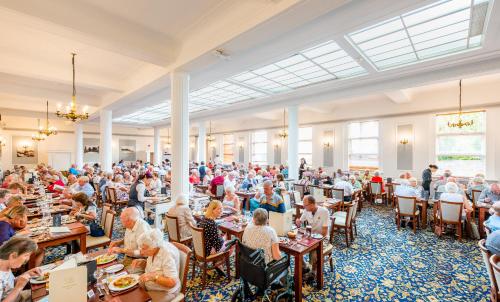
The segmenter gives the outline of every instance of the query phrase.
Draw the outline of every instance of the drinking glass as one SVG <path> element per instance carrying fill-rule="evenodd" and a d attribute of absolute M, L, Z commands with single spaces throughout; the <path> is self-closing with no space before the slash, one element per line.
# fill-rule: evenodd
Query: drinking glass
<path fill-rule="evenodd" d="M 100 268 L 97 268 L 94 273 L 93 275 L 96 280 L 98 287 L 101 283 L 100 280 L 103 276 L 104 274 L 104 270 Z"/>

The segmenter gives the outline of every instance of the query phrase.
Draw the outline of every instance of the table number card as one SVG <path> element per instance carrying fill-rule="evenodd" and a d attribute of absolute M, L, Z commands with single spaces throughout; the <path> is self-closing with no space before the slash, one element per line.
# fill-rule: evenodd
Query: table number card
<path fill-rule="evenodd" d="M 54 271 L 50 273 L 49 280 L 50 287 L 49 294 L 49 300 L 52 302 L 67 302 L 69 297 L 72 302 L 87 302 L 87 270 L 86 266 L 78 267 Z"/>

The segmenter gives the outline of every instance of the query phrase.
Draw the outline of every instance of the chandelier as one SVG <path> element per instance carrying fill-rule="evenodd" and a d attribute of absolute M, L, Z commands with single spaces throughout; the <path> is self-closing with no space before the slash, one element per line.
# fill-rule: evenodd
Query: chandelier
<path fill-rule="evenodd" d="M 39 133 L 44 135 L 47 137 L 51 135 L 56 135 L 57 133 L 57 129 L 54 127 L 49 127 L 48 108 L 48 100 L 46 103 L 46 119 L 45 128 L 42 128 L 39 124 L 39 129 L 38 131 Z"/>
<path fill-rule="evenodd" d="M 211 143 L 211 142 L 215 141 L 215 138 L 212 134 L 211 127 L 211 120 L 209 123 L 209 133 L 206 138 L 207 142 Z"/>
<path fill-rule="evenodd" d="M 73 90 L 72 99 L 70 105 L 66 107 L 66 112 L 64 113 L 60 112 L 60 110 L 57 110 L 56 115 L 59 117 L 65 118 L 75 122 L 79 120 L 85 120 L 89 118 L 89 114 L 88 114 L 85 109 L 83 113 L 78 113 L 77 111 L 76 98 L 75 75 L 75 57 L 76 53 L 72 53 L 72 57 L 73 77 Z"/>
<path fill-rule="evenodd" d="M 446 125 L 450 128 L 457 128 L 461 129 L 464 127 L 470 127 L 475 124 L 474 119 L 463 119 L 462 116 L 464 114 L 474 113 L 478 112 L 482 112 L 481 110 L 471 111 L 462 111 L 462 80 L 460 80 L 459 83 L 459 108 L 458 112 L 447 113 L 443 114 L 437 114 L 437 116 L 457 115 L 459 120 L 455 121 L 448 121 Z"/>
<path fill-rule="evenodd" d="M 283 112 L 283 124 L 282 129 L 283 130 L 279 131 L 278 135 L 281 139 L 285 140 L 287 138 L 288 134 L 286 130 L 286 124 L 285 120 L 286 116 L 286 109 L 284 109 Z"/>
<path fill-rule="evenodd" d="M 32 135 L 32 140 L 37 141 L 41 141 L 45 140 L 47 136 L 44 134 L 39 130 L 39 131 Z M 40 119 L 38 119 L 38 129 L 42 129 L 40 123 Z"/>
<path fill-rule="evenodd" d="M 166 149 L 170 149 L 171 145 L 171 138 L 169 132 L 169 128 L 167 128 L 167 138 L 165 143 L 165 147 Z"/>

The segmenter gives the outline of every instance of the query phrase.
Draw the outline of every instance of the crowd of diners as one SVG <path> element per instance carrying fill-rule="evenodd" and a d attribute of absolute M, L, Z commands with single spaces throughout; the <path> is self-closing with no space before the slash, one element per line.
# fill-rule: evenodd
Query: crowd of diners
<path fill-rule="evenodd" d="M 77 217 L 84 225 L 96 221 L 98 210 L 96 199 L 97 194 L 106 203 L 106 187 L 115 187 L 119 199 L 127 201 L 127 207 L 122 210 L 119 218 L 125 230 L 124 237 L 110 243 L 108 253 L 124 254 L 123 263 L 130 272 L 141 274 L 140 281 L 150 294 L 154 301 L 169 301 L 177 295 L 180 289 L 178 266 L 179 250 L 165 239 L 163 231 L 151 227 L 145 218 L 143 212 L 146 199 L 168 189 L 171 181 L 170 164 L 167 160 L 156 166 L 138 161 L 130 163 L 121 161 L 113 165 L 113 173 L 100 172 L 99 165 L 85 165 L 79 170 L 74 164 L 66 171 L 57 171 L 44 164 L 40 164 L 31 172 L 21 165 L 12 171 L 6 171 L 0 188 L 0 296 L 2 301 L 17 301 L 26 295 L 25 287 L 30 277 L 40 273 L 39 269 L 25 270 L 23 264 L 31 257 L 37 257 L 37 264 L 42 263 L 45 251 L 37 248 L 37 243 L 25 236 L 31 231 L 26 227 L 28 210 L 24 204 L 25 197 L 33 192 L 34 173 L 37 183 L 43 184 L 47 192 L 58 194 L 64 197 L 71 216 Z M 367 170 L 346 172 L 339 169 L 331 174 L 319 167 L 313 170 L 302 158 L 299 168 L 299 179 L 288 180 L 288 169 L 286 165 L 262 167 L 256 163 L 224 165 L 217 156 L 213 162 L 190 163 L 189 183 L 213 197 L 217 194 L 218 185 L 223 187 L 224 195 L 220 200 L 213 198 L 208 204 L 201 218 L 195 220 L 188 195 L 172 196 L 173 204 L 167 215 L 177 217 L 181 239 L 191 236 L 191 225 L 203 228 L 206 254 L 215 254 L 228 248 L 227 242 L 216 223 L 224 211 L 240 212 L 244 207 L 236 192 L 241 191 L 255 191 L 255 197 L 249 200 L 249 207 L 253 215 L 252 223 L 247 226 L 243 235 L 243 244 L 255 249 L 263 248 L 266 262 L 282 258 L 277 233 L 268 223 L 269 211 L 284 213 L 286 209 L 283 198 L 289 180 L 305 187 L 303 201 L 304 210 L 300 217 L 295 217 L 297 226 L 301 226 L 305 222 L 312 227 L 312 232 L 325 236 L 329 235 L 330 214 L 328 209 L 319 204 L 310 192 L 310 187 L 320 185 L 344 190 L 344 201 L 351 201 L 354 192 L 361 190 L 370 182 L 380 183 L 383 191 L 387 180 L 379 171 Z M 474 209 L 472 201 L 472 190 L 480 190 L 481 194 L 476 203 L 491 206 L 491 216 L 486 223 L 491 232 L 485 244 L 493 253 L 500 253 L 500 186 L 496 183 L 487 184 L 484 175 L 478 174 L 466 183 L 460 183 L 448 169 L 441 176 L 434 176 L 438 168 L 431 164 L 422 174 L 420 182 L 408 171 L 389 181 L 397 185 L 394 194 L 398 196 L 408 196 L 420 199 L 436 199 L 464 203 L 464 220 Z M 315 272 L 311 268 L 316 261 L 315 253 L 310 254 L 304 270 L 306 282 L 313 281 Z M 217 268 L 218 274 L 225 275 L 223 271 Z"/>

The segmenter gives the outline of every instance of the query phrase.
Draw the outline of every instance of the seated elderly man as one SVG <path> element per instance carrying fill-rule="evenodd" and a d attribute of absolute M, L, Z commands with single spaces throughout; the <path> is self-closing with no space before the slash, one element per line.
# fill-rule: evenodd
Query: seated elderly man
<path fill-rule="evenodd" d="M 492 204 L 498 201 L 500 201 L 500 185 L 497 183 L 493 183 L 490 187 L 483 190 L 479 198 L 479 202 L 481 203 Z"/>
<path fill-rule="evenodd" d="M 220 169 L 216 169 L 214 173 L 215 176 L 214 177 L 210 183 L 208 192 L 209 191 L 214 197 L 216 195 L 217 191 L 217 186 L 222 185 L 223 185 L 225 180 Z"/>
<path fill-rule="evenodd" d="M 246 178 L 243 181 L 240 187 L 243 190 L 248 190 L 257 186 L 257 182 L 255 178 L 255 172 L 253 171 L 249 171 Z"/>
<path fill-rule="evenodd" d="M 111 242 L 108 251 L 110 253 L 122 253 L 126 255 L 123 264 L 128 267 L 134 259 L 141 258 L 140 248 L 138 242 L 138 237 L 151 228 L 145 220 L 141 219 L 141 215 L 136 207 L 130 207 L 124 209 L 120 215 L 120 219 L 125 230 L 125 234 L 123 239 Z M 119 246 L 123 245 L 123 247 Z"/>
<path fill-rule="evenodd" d="M 352 196 L 353 190 L 352 184 L 348 181 L 348 177 L 344 175 L 345 176 L 341 176 L 340 181 L 336 182 L 334 185 L 334 189 L 343 189 L 344 193 L 344 201 L 348 202 L 352 200 Z"/>
<path fill-rule="evenodd" d="M 234 171 L 232 171 L 228 173 L 227 177 L 224 181 L 224 189 L 228 188 L 229 187 L 233 187 L 237 190 L 238 186 L 237 180 L 239 176 L 238 172 Z"/>
<path fill-rule="evenodd" d="M 349 178 L 349 182 L 351 183 L 351 187 L 352 186 L 354 191 L 357 191 L 362 189 L 362 185 L 360 181 L 359 182 L 355 175 L 351 175 Z M 359 176 L 359 173 L 358 174 Z"/>
<path fill-rule="evenodd" d="M 285 205 L 283 200 L 281 196 L 275 193 L 273 189 L 273 182 L 269 180 L 263 183 L 263 193 L 256 193 L 255 199 L 251 199 L 250 203 L 251 209 L 256 207 L 255 206 L 257 202 L 259 207 L 274 212 L 285 213 L 286 211 Z"/>
<path fill-rule="evenodd" d="M 471 182 L 468 187 L 466 191 L 467 196 L 472 200 L 472 191 L 474 190 L 483 192 L 482 191 L 489 187 L 483 178 L 479 176 L 474 176 L 476 177 L 472 178 Z M 478 202 L 478 201 L 479 200 L 475 201 Z"/>
<path fill-rule="evenodd" d="M 66 190 L 65 189 L 64 194 L 66 198 L 71 198 L 72 195 L 79 192 L 84 192 L 90 199 L 93 195 L 95 191 L 93 187 L 89 184 L 89 177 L 85 176 L 80 176 L 78 179 L 77 184 L 71 189 L 73 190 Z"/>

